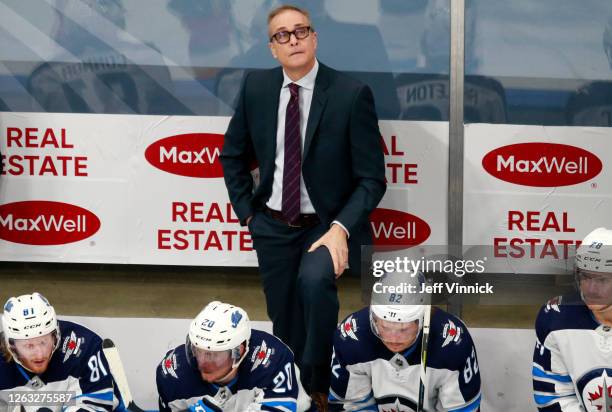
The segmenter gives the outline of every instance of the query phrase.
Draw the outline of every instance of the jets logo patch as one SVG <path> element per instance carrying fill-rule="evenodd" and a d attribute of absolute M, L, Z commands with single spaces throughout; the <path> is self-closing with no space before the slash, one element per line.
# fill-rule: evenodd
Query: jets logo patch
<path fill-rule="evenodd" d="M 460 326 L 456 326 L 452 320 L 448 320 L 448 321 L 444 326 L 442 336 L 444 338 L 444 342 L 442 343 L 442 347 L 448 346 L 452 341 L 457 344 L 461 341 L 462 329 Z"/>
<path fill-rule="evenodd" d="M 413 400 L 395 395 L 384 397 L 378 400 L 378 404 L 381 411 L 386 412 L 409 412 L 417 410 L 417 406 Z"/>
<path fill-rule="evenodd" d="M 269 362 L 270 358 L 274 353 L 274 349 L 267 346 L 266 342 L 262 340 L 261 345 L 257 346 L 254 351 L 251 357 L 251 361 L 253 364 L 251 371 L 255 370 L 255 369 L 261 365 L 265 368 L 269 366 Z"/>
<path fill-rule="evenodd" d="M 349 337 L 354 340 L 358 340 L 356 333 L 358 329 L 355 318 L 354 320 L 352 315 L 348 317 L 340 326 L 340 332 L 343 339 Z"/>
<path fill-rule="evenodd" d="M 545 307 L 544 312 L 547 313 L 553 310 L 560 313 L 560 310 L 559 305 L 561 304 L 562 300 L 562 296 L 558 296 L 556 297 L 551 299 L 547 302 Z"/>
<path fill-rule="evenodd" d="M 66 337 L 63 342 L 62 347 L 62 353 L 64 354 L 63 363 L 67 361 L 72 354 L 76 357 L 79 357 L 81 353 L 81 344 L 84 343 L 85 339 L 81 337 L 77 337 L 73 330 L 70 335 L 70 336 Z"/>
<path fill-rule="evenodd" d="M 169 375 L 178 380 L 178 377 L 176 371 L 178 367 L 176 356 L 173 350 L 171 353 L 166 356 L 162 362 L 161 367 L 162 367 L 162 371 L 164 375 Z"/>
<path fill-rule="evenodd" d="M 577 384 L 586 412 L 608 412 L 612 411 L 612 369 L 608 368 L 600 368 L 588 372 L 579 379 Z"/>
<path fill-rule="evenodd" d="M 233 328 L 236 328 L 240 322 L 242 318 L 242 314 L 237 310 L 231 314 L 231 323 Z"/>

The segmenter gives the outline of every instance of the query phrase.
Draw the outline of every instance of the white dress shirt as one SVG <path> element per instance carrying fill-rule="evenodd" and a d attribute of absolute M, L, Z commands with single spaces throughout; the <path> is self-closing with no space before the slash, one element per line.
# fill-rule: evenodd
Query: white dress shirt
<path fill-rule="evenodd" d="M 300 135 L 301 139 L 302 157 L 303 159 L 304 142 L 308 118 L 314 89 L 315 81 L 319 66 L 318 60 L 313 67 L 303 78 L 293 82 L 283 70 L 284 78 L 280 93 L 278 112 L 277 134 L 276 139 L 276 148 L 275 167 L 272 192 L 267 204 L 270 209 L 282 211 L 282 194 L 284 163 L 285 123 L 286 111 L 287 105 L 290 99 L 290 91 L 288 86 L 291 82 L 299 85 Z M 304 183 L 303 176 L 300 177 L 300 213 L 311 214 L 315 212 Z"/>
<path fill-rule="evenodd" d="M 278 113 L 276 144 L 275 169 L 271 196 L 266 204 L 271 209 L 278 211 L 282 211 L 282 192 L 284 164 L 285 123 L 286 109 L 291 96 L 288 84 L 294 83 L 300 86 L 299 91 L 300 127 L 300 134 L 303 160 L 304 145 L 307 125 L 319 63 L 316 59 L 313 68 L 303 77 L 296 81 L 291 80 L 283 69 L 283 74 L 284 78 L 280 93 Z M 300 176 L 300 213 L 309 214 L 316 213 L 309 196 L 303 179 L 303 175 Z M 331 224 L 335 223 L 342 227 L 349 237 L 349 233 L 345 226 L 338 221 L 334 220 Z"/>

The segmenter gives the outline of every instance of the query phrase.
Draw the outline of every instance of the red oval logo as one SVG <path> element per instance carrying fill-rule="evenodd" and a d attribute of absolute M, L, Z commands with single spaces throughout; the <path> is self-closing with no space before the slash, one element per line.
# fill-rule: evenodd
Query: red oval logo
<path fill-rule="evenodd" d="M 427 222 L 416 216 L 405 212 L 389 209 L 381 208 L 377 208 L 370 214 L 370 222 L 374 237 L 374 243 L 375 247 L 382 247 L 386 250 L 394 250 L 403 249 L 421 244 L 428 239 L 431 233 L 431 229 Z"/>
<path fill-rule="evenodd" d="M 101 225 L 99 218 L 91 212 L 81 207 L 66 203 L 50 201 L 23 201 L 0 205 L 0 239 L 16 243 L 32 245 L 58 245 L 76 242 L 88 238 L 97 232 Z"/>
<path fill-rule="evenodd" d="M 482 166 L 491 175 L 501 180 L 511 183 L 528 186 L 539 187 L 552 187 L 573 185 L 587 181 L 598 175 L 601 171 L 603 166 L 601 160 L 591 152 L 578 147 L 562 144 L 537 142 L 539 143 L 523 143 L 504 146 L 493 150 L 485 155 L 482 160 Z"/>
<path fill-rule="evenodd" d="M 151 144 L 145 151 L 145 157 L 150 164 L 163 171 L 181 176 L 203 178 L 216 178 L 224 176 L 219 158 L 224 140 L 224 135 L 208 133 L 190 133 L 166 137 Z"/>

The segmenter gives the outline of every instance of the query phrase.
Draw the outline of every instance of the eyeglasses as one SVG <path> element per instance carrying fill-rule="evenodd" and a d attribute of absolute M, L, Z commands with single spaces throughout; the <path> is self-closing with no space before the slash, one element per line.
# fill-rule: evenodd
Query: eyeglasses
<path fill-rule="evenodd" d="M 293 33 L 297 39 L 301 40 L 307 38 L 309 35 L 311 30 L 311 26 L 303 26 L 299 27 L 292 31 L 280 31 L 274 34 L 270 38 L 270 43 L 274 39 L 280 44 L 284 44 L 290 41 L 290 38 Z"/>

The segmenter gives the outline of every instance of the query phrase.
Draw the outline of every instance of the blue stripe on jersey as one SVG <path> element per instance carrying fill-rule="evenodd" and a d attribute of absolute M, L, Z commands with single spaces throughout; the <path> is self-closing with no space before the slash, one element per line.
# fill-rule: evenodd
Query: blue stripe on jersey
<path fill-rule="evenodd" d="M 203 403 L 201 399 L 199 401 L 192 405 L 188 407 L 188 410 L 193 412 L 198 411 L 211 412 L 215 412 L 215 411 Z"/>
<path fill-rule="evenodd" d="M 563 375 L 551 373 L 548 373 L 534 366 L 532 369 L 532 373 L 534 377 L 538 377 L 550 379 L 563 383 L 571 383 L 572 381 L 570 376 L 568 375 Z"/>
<path fill-rule="evenodd" d="M 225 386 L 229 388 L 230 388 L 237 382 L 238 378 L 236 375 L 230 382 L 225 385 L 218 385 L 214 383 L 211 383 L 212 386 L 218 391 L 221 387 Z"/>
<path fill-rule="evenodd" d="M 556 396 L 550 395 L 542 395 L 534 394 L 534 398 L 537 405 L 545 405 L 558 399 L 561 399 L 570 396 L 574 396 L 573 394 L 571 395 Z"/>
<path fill-rule="evenodd" d="M 114 391 L 110 390 L 109 391 L 98 393 L 87 393 L 76 396 L 75 399 L 85 397 L 103 400 L 108 401 L 112 401 L 113 399 L 113 392 Z"/>
<path fill-rule="evenodd" d="M 268 402 L 264 402 L 263 401 L 262 406 L 275 407 L 280 406 L 284 407 L 293 412 L 297 411 L 297 405 L 295 401 L 270 401 Z"/>
<path fill-rule="evenodd" d="M 450 412 L 472 412 L 478 410 L 479 407 L 481 402 L 481 395 L 479 395 L 473 402 L 466 406 L 456 409 L 452 409 L 448 411 Z"/>
<path fill-rule="evenodd" d="M 21 365 L 18 364 L 16 365 L 19 371 L 24 378 L 25 378 L 26 382 L 29 382 L 30 380 L 30 378 Z"/>

